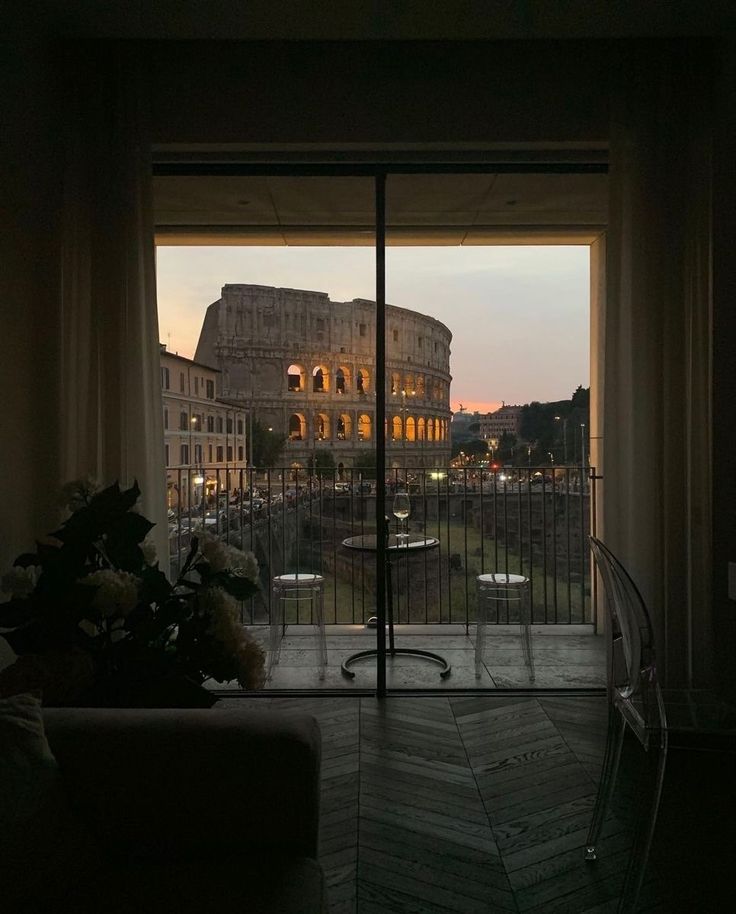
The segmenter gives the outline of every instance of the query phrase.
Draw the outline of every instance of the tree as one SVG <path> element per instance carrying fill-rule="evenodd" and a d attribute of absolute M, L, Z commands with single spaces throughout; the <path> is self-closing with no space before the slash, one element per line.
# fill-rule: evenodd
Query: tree
<path fill-rule="evenodd" d="M 374 479 L 377 477 L 376 468 L 376 456 L 374 450 L 361 454 L 353 460 L 353 474 L 356 479 L 360 477 L 364 479 Z"/>
<path fill-rule="evenodd" d="M 458 456 L 461 451 L 468 457 L 475 457 L 482 458 L 486 456 L 488 452 L 487 443 L 480 439 L 472 439 L 467 441 L 454 443 L 452 447 L 451 456 L 453 457 Z"/>
<path fill-rule="evenodd" d="M 311 473 L 320 477 L 333 477 L 335 472 L 336 466 L 334 455 L 330 450 L 320 449 L 315 451 L 310 456 L 308 462 L 308 467 Z"/>
<path fill-rule="evenodd" d="M 280 460 L 286 440 L 285 436 L 279 435 L 264 426 L 258 419 L 254 419 L 252 423 L 251 460 L 254 466 L 263 469 L 275 467 Z"/>

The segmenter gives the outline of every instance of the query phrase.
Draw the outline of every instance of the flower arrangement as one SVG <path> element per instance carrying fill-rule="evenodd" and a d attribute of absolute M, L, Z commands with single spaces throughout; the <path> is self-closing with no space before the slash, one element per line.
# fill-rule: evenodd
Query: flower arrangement
<path fill-rule="evenodd" d="M 236 680 L 243 689 L 255 689 L 264 685 L 264 652 L 240 624 L 238 602 L 258 592 L 258 565 L 253 553 L 245 553 L 208 534 L 192 537 L 190 550 L 176 582 L 171 583 L 159 568 L 150 532 L 154 525 L 136 510 L 140 492 L 137 483 L 123 491 L 117 483 L 100 491 L 88 480 L 66 485 L 64 495 L 71 513 L 58 530 L 37 544 L 36 552 L 20 555 L 0 583 L 9 600 L 0 604 L 0 628 L 21 661 L 25 658 L 75 656 L 87 659 L 91 678 L 85 697 L 99 704 L 151 703 L 144 696 L 163 682 L 185 681 L 202 692 L 201 703 L 208 703 L 200 686 L 209 678 L 219 682 Z"/>

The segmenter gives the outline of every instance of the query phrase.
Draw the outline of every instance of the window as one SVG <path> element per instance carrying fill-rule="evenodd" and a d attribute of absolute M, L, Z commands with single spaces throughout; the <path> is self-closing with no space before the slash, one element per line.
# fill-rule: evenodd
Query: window
<path fill-rule="evenodd" d="M 195 396 L 199 396 L 199 377 L 195 375 L 194 382 L 194 386 Z"/>
<path fill-rule="evenodd" d="M 170 390 L 170 373 L 168 367 L 161 367 L 160 371 L 161 375 L 161 383 L 162 389 L 166 390 Z"/>
<path fill-rule="evenodd" d="M 223 433 L 223 420 L 222 416 L 218 416 L 217 419 L 216 426 L 217 424 L 217 432 L 219 433 Z"/>
<path fill-rule="evenodd" d="M 179 430 L 184 431 L 188 431 L 188 414 L 182 411 L 180 414 Z"/>
<path fill-rule="evenodd" d="M 237 422 L 237 434 L 242 435 L 244 430 L 244 426 L 243 419 L 238 419 Z"/>
<path fill-rule="evenodd" d="M 208 462 L 211 463 L 213 462 L 213 445 L 209 443 L 208 448 Z"/>
<path fill-rule="evenodd" d="M 200 465 L 203 461 L 203 454 L 202 445 L 198 444 L 194 446 L 194 459 L 196 464 Z"/>
<path fill-rule="evenodd" d="M 242 462 L 244 459 L 244 449 L 242 445 L 238 447 L 238 461 Z"/>
<path fill-rule="evenodd" d="M 233 460 L 233 448 L 230 444 L 227 447 L 227 461 L 230 462 Z"/>
<path fill-rule="evenodd" d="M 211 415 L 207 415 L 207 433 L 214 433 L 214 417 Z"/>
<path fill-rule="evenodd" d="M 168 430 L 168 409 L 164 409 L 164 413 L 163 417 L 164 427 L 165 430 Z"/>
<path fill-rule="evenodd" d="M 227 433 L 232 435 L 233 431 L 233 421 L 232 417 L 227 417 Z"/>
<path fill-rule="evenodd" d="M 417 340 L 418 344 L 418 348 L 422 348 L 423 343 L 423 339 L 420 335 Z"/>
<path fill-rule="evenodd" d="M 316 368 L 313 374 L 313 392 L 325 392 L 324 376 L 321 368 Z"/>
<path fill-rule="evenodd" d="M 206 379 L 206 397 L 209 399 L 214 399 L 215 395 L 215 385 L 214 380 L 210 379 Z"/>
<path fill-rule="evenodd" d="M 165 445 L 165 463 L 167 467 L 170 466 L 169 445 Z"/>
<path fill-rule="evenodd" d="M 365 337 L 367 333 L 367 325 L 364 323 L 360 323 L 359 326 L 359 334 L 361 337 Z"/>
<path fill-rule="evenodd" d="M 189 461 L 189 449 L 188 444 L 180 444 L 180 465 L 188 465 Z"/>
<path fill-rule="evenodd" d="M 182 372 L 180 372 L 180 390 L 181 394 L 186 392 L 185 385 L 185 374 Z"/>
<path fill-rule="evenodd" d="M 218 463 L 223 462 L 223 458 L 224 450 L 222 445 L 218 445 L 216 449 L 216 459 Z"/>
<path fill-rule="evenodd" d="M 399 337 L 399 332 L 396 328 L 393 331 L 393 341 L 397 343 L 398 343 Z"/>

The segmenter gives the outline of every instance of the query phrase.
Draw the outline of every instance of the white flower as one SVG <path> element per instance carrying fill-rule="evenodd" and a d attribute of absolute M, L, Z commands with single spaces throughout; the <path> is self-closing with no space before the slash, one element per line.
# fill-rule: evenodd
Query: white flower
<path fill-rule="evenodd" d="M 150 532 L 149 532 L 141 544 L 140 547 L 143 553 L 144 561 L 146 565 L 152 566 L 156 564 L 158 558 L 155 543 Z"/>
<path fill-rule="evenodd" d="M 228 557 L 229 561 L 228 567 L 231 571 L 241 574 L 253 583 L 257 583 L 258 579 L 259 568 L 257 560 L 255 556 L 252 552 L 244 552 L 233 546 L 227 546 Z"/>
<path fill-rule="evenodd" d="M 211 534 L 205 532 L 200 535 L 199 542 L 199 548 L 203 556 L 210 566 L 213 572 L 217 572 L 224 571 L 228 568 L 230 559 L 228 552 L 228 547 L 216 537 Z"/>
<path fill-rule="evenodd" d="M 234 599 L 220 587 L 210 587 L 199 593 L 200 607 L 211 615 L 208 633 L 221 644 L 223 651 L 232 658 L 237 669 L 237 679 L 242 688 L 253 689 L 262 687 L 265 677 L 265 655 L 259 644 L 253 640 L 238 618 L 238 607 Z"/>
<path fill-rule="evenodd" d="M 60 495 L 60 502 L 62 506 L 68 508 L 69 511 L 74 512 L 81 508 L 86 506 L 93 495 L 97 493 L 101 488 L 97 480 L 89 474 L 82 478 L 68 482 L 61 488 Z"/>
<path fill-rule="evenodd" d="M 107 618 L 117 615 L 126 616 L 138 603 L 138 580 L 134 575 L 127 572 L 104 569 L 92 573 L 79 581 L 84 585 L 97 587 L 97 591 L 92 601 L 92 606 Z"/>
<path fill-rule="evenodd" d="M 203 533 L 200 538 L 200 550 L 203 556 L 210 566 L 213 572 L 230 571 L 245 577 L 255 584 L 258 580 L 259 567 L 255 555 L 251 552 L 246 553 L 235 547 L 224 543 L 219 538 L 208 533 Z"/>
<path fill-rule="evenodd" d="M 38 579 L 42 571 L 41 566 L 26 566 L 28 567 L 13 566 L 10 570 L 5 573 L 0 581 L 0 590 L 10 594 L 14 597 L 19 597 L 21 598 L 29 596 L 35 588 Z"/>

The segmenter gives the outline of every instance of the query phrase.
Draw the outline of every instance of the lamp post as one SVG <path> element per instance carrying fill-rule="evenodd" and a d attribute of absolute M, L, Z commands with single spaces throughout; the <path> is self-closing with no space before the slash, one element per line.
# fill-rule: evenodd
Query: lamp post
<path fill-rule="evenodd" d="M 563 457 L 564 463 L 566 466 L 568 461 L 567 446 L 567 429 L 568 417 L 563 418 L 559 416 L 554 416 L 555 421 L 562 421 L 563 425 Z"/>
<path fill-rule="evenodd" d="M 581 467 L 584 472 L 585 469 L 585 431 L 586 427 L 585 423 L 580 423 L 581 433 Z"/>

